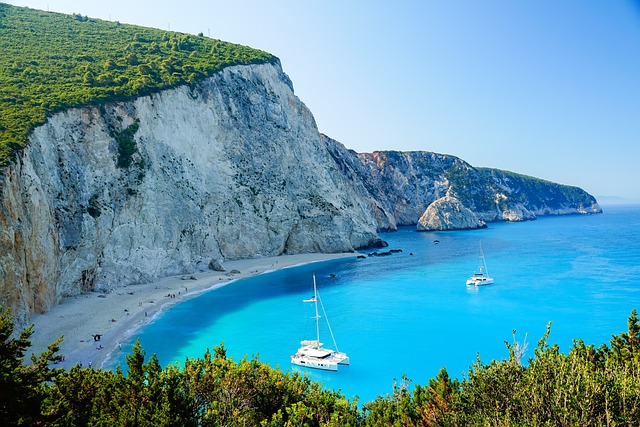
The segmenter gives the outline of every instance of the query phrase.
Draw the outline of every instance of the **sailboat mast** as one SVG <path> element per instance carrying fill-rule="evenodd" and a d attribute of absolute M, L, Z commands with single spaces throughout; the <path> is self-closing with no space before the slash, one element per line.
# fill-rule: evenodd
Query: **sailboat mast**
<path fill-rule="evenodd" d="M 484 254 L 482 249 L 481 242 L 480 243 L 480 256 L 482 264 L 481 265 L 484 269 L 484 274 L 485 272 L 486 276 L 490 276 L 489 275 Z"/>
<path fill-rule="evenodd" d="M 316 333 L 317 339 L 317 345 L 319 348 L 320 344 L 319 323 L 318 301 L 315 273 L 313 275 L 314 294 L 315 314 Z"/>

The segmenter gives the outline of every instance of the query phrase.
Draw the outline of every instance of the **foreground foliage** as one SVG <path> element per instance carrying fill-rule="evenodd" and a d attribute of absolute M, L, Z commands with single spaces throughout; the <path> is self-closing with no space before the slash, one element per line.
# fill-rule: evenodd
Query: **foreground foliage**
<path fill-rule="evenodd" d="M 0 58 L 0 166 L 6 165 L 17 150 L 26 143 L 28 134 L 53 113 L 72 107 L 129 99 L 178 85 L 195 83 L 230 65 L 273 62 L 278 60 L 268 53 L 247 47 L 208 38 L 201 34 L 197 36 L 99 20 L 81 16 L 44 12 L 0 3 L 0 44 L 2 51 Z"/>
<path fill-rule="evenodd" d="M 0 310 L 0 422 L 4 425 L 47 425 L 55 426 L 100 425 L 155 426 L 160 425 L 251 426 L 573 426 L 638 425 L 640 418 L 640 326 L 635 309 L 628 318 L 628 331 L 612 337 L 610 344 L 595 348 L 576 340 L 568 354 L 562 354 L 557 345 L 548 345 L 549 328 L 539 342 L 528 364 L 522 365 L 523 347 L 516 342 L 508 345 L 510 359 L 483 364 L 479 359 L 471 367 L 468 376 L 461 381 L 450 378 L 445 368 L 425 386 L 417 385 L 410 391 L 410 380 L 406 377 L 394 386 L 391 394 L 364 404 L 361 409 L 338 392 L 323 390 L 322 386 L 296 373 L 285 373 L 254 360 L 232 361 L 221 346 L 206 352 L 202 359 L 187 359 L 183 368 L 173 364 L 163 369 L 154 355 L 145 361 L 145 354 L 138 343 L 127 358 L 127 376 L 119 368 L 114 372 L 75 367 L 67 371 L 49 368 L 49 364 L 60 359 L 56 354 L 60 339 L 39 357 L 32 356 L 30 365 L 24 361 L 24 356 L 30 344 L 31 327 L 13 339 L 13 326 L 8 313 Z"/>

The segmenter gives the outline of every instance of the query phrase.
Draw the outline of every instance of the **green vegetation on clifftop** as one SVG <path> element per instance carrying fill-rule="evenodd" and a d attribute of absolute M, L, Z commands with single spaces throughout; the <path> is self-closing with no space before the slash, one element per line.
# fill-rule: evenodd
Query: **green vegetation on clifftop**
<path fill-rule="evenodd" d="M 521 203 L 537 203 L 544 201 L 554 208 L 560 208 L 564 201 L 569 201 L 575 204 L 576 206 L 587 207 L 596 202 L 593 196 L 578 187 L 560 184 L 529 176 L 499 169 L 477 168 L 480 172 L 492 177 L 494 181 L 500 183 L 504 186 L 518 189 L 518 193 L 511 193 L 510 196 L 514 201 Z"/>
<path fill-rule="evenodd" d="M 265 52 L 239 45 L 208 38 L 201 35 L 197 36 L 94 19 L 85 16 L 59 14 L 12 6 L 0 2 L 0 128 L 0 166 L 4 166 L 26 142 L 29 133 L 53 113 L 72 107 L 130 99 L 179 85 L 195 83 L 230 65 L 277 62 L 277 58 Z"/>

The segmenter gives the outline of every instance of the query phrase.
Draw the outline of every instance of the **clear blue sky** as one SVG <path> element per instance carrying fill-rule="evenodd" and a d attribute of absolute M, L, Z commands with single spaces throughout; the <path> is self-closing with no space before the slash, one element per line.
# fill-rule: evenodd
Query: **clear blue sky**
<path fill-rule="evenodd" d="M 296 93 L 314 114 L 320 131 L 361 153 L 377 150 L 424 150 L 455 155 L 476 166 L 495 167 L 581 187 L 596 196 L 611 195 L 640 201 L 640 0 L 514 0 L 316 1 L 242 0 L 224 1 L 130 1 L 45 0 L 41 1 L 7 1 L 12 4 L 195 34 L 200 32 L 211 37 L 255 47 L 277 55 L 294 84 Z"/>

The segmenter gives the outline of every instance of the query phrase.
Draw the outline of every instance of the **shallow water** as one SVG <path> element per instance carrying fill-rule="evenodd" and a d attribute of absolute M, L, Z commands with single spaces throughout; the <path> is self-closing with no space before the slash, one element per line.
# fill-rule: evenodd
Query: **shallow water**
<path fill-rule="evenodd" d="M 404 374 L 415 382 L 424 384 L 445 365 L 450 375 L 461 378 L 478 356 L 485 362 L 508 357 L 504 341 L 513 341 L 512 331 L 516 329 L 519 342 L 527 336 L 529 347 L 525 357 L 530 357 L 548 322 L 552 322 L 550 341 L 558 343 L 563 351 L 569 350 L 573 339 L 581 338 L 588 344 L 608 343 L 612 335 L 627 330 L 626 322 L 632 308 L 640 308 L 640 206 L 610 206 L 603 215 L 550 217 L 531 222 L 491 224 L 487 230 L 419 233 L 412 226 L 381 235 L 393 249 L 403 250 L 390 256 L 322 262 L 278 271 L 238 281 L 173 307 L 136 335 L 149 355 L 156 352 L 162 364 L 184 361 L 185 357 L 200 357 L 206 349 L 224 342 L 228 355 L 238 358 L 259 354 L 260 360 L 285 370 L 300 369 L 329 387 L 341 390 L 348 397 L 359 396 L 362 402 L 391 392 L 393 382 Z M 314 337 L 312 305 L 301 302 L 312 294 L 312 277 L 314 273 L 339 348 L 350 356 L 352 364 L 336 373 L 292 367 L 289 358 L 297 349 L 300 340 Z M 467 287 L 464 282 L 475 271 L 480 241 L 495 284 L 481 288 Z M 332 343 L 328 331 L 321 331 L 324 344 Z"/>

